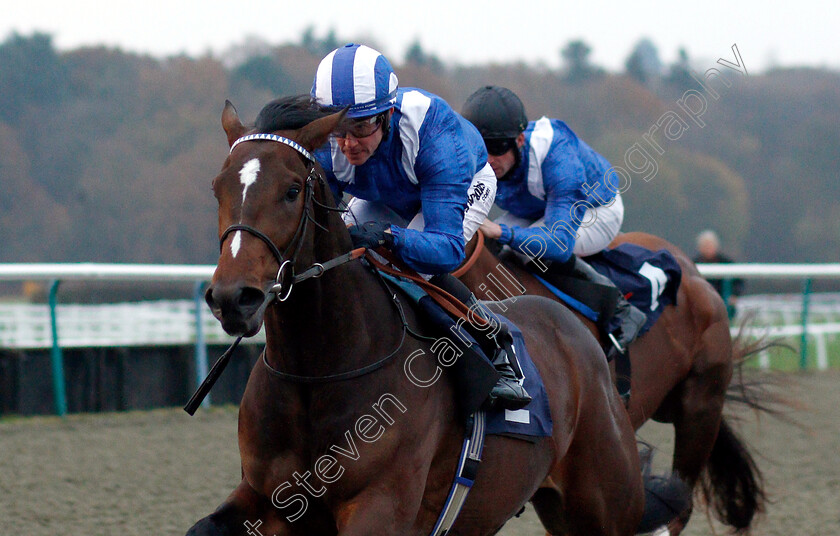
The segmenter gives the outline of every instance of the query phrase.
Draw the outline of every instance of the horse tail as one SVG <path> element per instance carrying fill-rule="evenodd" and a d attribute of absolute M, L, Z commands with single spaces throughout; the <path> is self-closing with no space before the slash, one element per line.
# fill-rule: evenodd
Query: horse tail
<path fill-rule="evenodd" d="M 779 393 L 792 391 L 792 382 L 788 376 L 752 370 L 746 376 L 744 366 L 755 355 L 771 348 L 778 348 L 794 352 L 793 348 L 785 343 L 769 341 L 766 336 L 748 338 L 749 326 L 753 318 L 748 315 L 741 323 L 733 343 L 732 357 L 733 367 L 733 375 L 727 388 L 724 401 L 731 406 L 736 404 L 758 413 L 768 414 L 789 424 L 800 426 L 788 413 L 792 410 L 801 410 L 804 406 L 789 397 L 783 396 Z"/>
<path fill-rule="evenodd" d="M 762 474 L 748 448 L 731 427 L 726 419 L 722 419 L 710 457 L 701 477 L 701 488 L 705 499 L 721 521 L 739 531 L 743 531 L 749 527 L 755 515 L 764 511 L 767 499 L 765 493 Z"/>
<path fill-rule="evenodd" d="M 768 500 L 762 474 L 748 446 L 729 422 L 738 420 L 736 416 L 730 415 L 721 419 L 719 430 L 708 461 L 701 476 L 701 490 L 706 501 L 720 520 L 740 532 L 747 530 L 756 514 L 763 513 Z M 738 334 L 733 342 L 732 356 L 734 367 L 732 379 L 727 389 L 725 401 L 730 409 L 733 404 L 744 406 L 754 412 L 768 414 L 792 424 L 796 424 L 786 411 L 797 406 L 793 401 L 778 394 L 788 382 L 777 375 L 752 371 L 745 377 L 744 365 L 750 357 L 771 347 L 789 347 L 784 344 L 769 342 L 764 338 L 746 340 L 748 318 L 741 323 Z"/>

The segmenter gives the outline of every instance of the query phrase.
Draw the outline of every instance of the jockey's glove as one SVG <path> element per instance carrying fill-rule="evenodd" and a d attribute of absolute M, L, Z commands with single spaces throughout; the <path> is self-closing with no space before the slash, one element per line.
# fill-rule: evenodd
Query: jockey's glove
<path fill-rule="evenodd" d="M 350 227 L 348 228 L 354 248 L 358 248 L 362 247 L 372 249 L 383 246 L 388 249 L 392 249 L 394 245 L 394 236 L 389 232 L 390 224 L 382 222 L 369 222 L 364 224 Z"/>

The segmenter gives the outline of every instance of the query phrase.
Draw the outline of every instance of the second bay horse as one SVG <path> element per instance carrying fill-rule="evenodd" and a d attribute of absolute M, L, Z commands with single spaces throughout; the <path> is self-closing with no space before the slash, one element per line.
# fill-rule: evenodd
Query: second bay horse
<path fill-rule="evenodd" d="M 635 232 L 620 234 L 610 246 L 626 243 L 636 244 L 655 251 L 665 248 L 673 255 L 682 269 L 682 278 L 676 306 L 668 306 L 649 331 L 630 345 L 629 352 L 632 365 L 631 388 L 628 410 L 633 426 L 637 429 L 649 419 L 674 424 L 675 440 L 672 468 L 675 474 L 693 488 L 698 485 L 722 521 L 738 530 L 748 529 L 756 513 L 764 509 L 765 496 L 760 472 L 745 445 L 723 416 L 724 404 L 735 366 L 748 350 L 732 343 L 726 307 L 718 294 L 700 274 L 691 259 L 675 246 L 662 239 L 649 234 Z M 560 300 L 518 262 L 503 262 L 476 237 L 468 244 L 467 261 L 456 274 L 481 299 L 496 299 L 523 294 Z M 669 526 L 671 536 L 679 535 L 692 512 L 690 508 Z M 597 338 L 598 331 L 593 323 L 578 315 Z M 500 292 L 498 281 L 505 286 Z"/>

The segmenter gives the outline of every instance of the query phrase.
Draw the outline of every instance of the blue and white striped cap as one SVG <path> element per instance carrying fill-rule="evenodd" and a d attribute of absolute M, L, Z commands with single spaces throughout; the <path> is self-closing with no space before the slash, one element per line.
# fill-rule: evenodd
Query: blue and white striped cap
<path fill-rule="evenodd" d="M 346 117 L 355 118 L 375 115 L 393 107 L 396 101 L 396 91 L 398 87 L 398 79 L 387 59 L 379 52 L 365 45 L 349 44 L 328 54 L 321 62 L 317 70 L 311 93 L 312 97 L 321 105 L 344 107 L 350 106 Z"/>

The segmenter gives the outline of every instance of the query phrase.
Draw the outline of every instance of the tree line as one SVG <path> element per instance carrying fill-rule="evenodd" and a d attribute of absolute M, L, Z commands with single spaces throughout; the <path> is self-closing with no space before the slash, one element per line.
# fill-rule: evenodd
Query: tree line
<path fill-rule="evenodd" d="M 321 38 L 310 29 L 297 42 L 276 46 L 250 41 L 221 58 L 180 56 L 159 59 L 99 46 L 58 52 L 48 34 L 10 35 L 0 46 L 0 226 L 6 238 L 0 262 L 102 262 L 213 263 L 218 253 L 216 207 L 209 186 L 224 158 L 227 144 L 219 120 L 224 100 L 229 97 L 245 120 L 253 119 L 263 104 L 280 95 L 307 93 L 321 57 L 343 42 L 333 30 Z M 840 144 L 840 74 L 824 69 L 777 69 L 745 76 L 726 72 L 727 87 L 714 77 L 707 82 L 720 98 L 711 98 L 702 74 L 717 64 L 700 65 L 682 48 L 675 63 L 664 66 L 652 41 L 642 40 L 628 54 L 623 73 L 612 73 L 590 62 L 590 45 L 576 39 L 559 50 L 562 69 L 522 63 L 448 65 L 415 41 L 401 58 L 390 57 L 403 86 L 416 86 L 438 93 L 458 110 L 471 92 L 485 84 L 505 85 L 520 95 L 532 120 L 544 115 L 563 119 L 580 137 L 615 164 L 630 171 L 624 229 L 655 233 L 693 253 L 695 234 L 708 227 L 719 231 L 727 251 L 739 260 L 771 262 L 836 261 L 840 256 L 840 187 L 837 148 Z M 707 98 L 700 125 L 683 111 L 680 103 L 690 104 L 691 90 Z M 665 138 L 662 123 L 676 115 L 688 125 L 678 139 Z"/>

